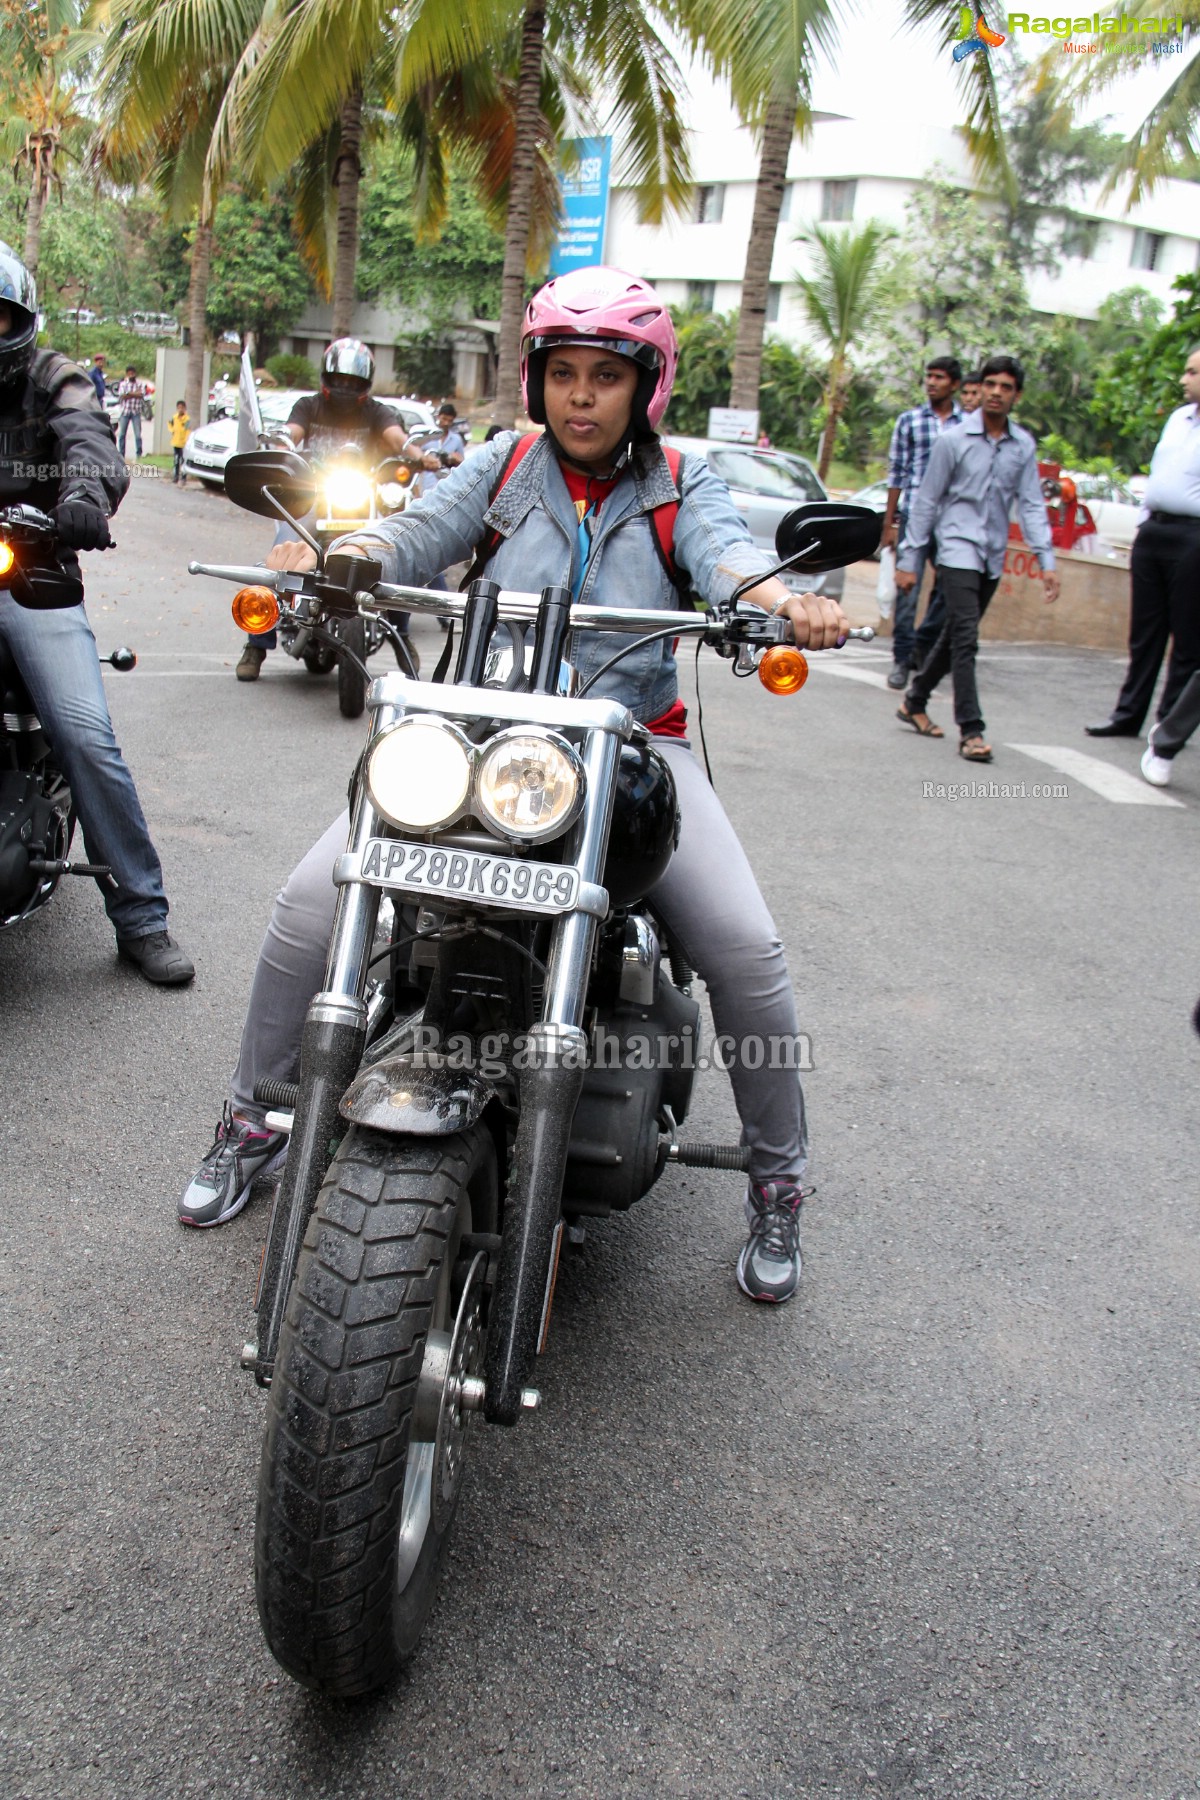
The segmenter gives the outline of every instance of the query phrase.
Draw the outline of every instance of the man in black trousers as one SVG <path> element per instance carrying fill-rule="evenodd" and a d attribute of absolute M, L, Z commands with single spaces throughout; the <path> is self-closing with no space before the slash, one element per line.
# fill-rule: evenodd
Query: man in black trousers
<path fill-rule="evenodd" d="M 1134 541 L 1131 558 L 1131 610 L 1128 671 L 1110 719 L 1084 727 L 1091 737 L 1139 735 L 1169 640 L 1172 644 L 1167 674 L 1158 706 L 1158 720 L 1165 719 L 1200 664 L 1200 345 L 1190 352 L 1180 381 L 1186 403 L 1171 414 L 1155 450 L 1143 504 L 1143 518 Z"/>

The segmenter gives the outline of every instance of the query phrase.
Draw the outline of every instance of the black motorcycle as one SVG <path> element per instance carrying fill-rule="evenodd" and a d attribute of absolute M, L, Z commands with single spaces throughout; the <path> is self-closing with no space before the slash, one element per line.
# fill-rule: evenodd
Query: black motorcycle
<path fill-rule="evenodd" d="M 372 469 L 361 446 L 351 442 L 307 460 L 312 480 L 312 504 L 305 515 L 285 518 L 297 535 L 323 556 L 337 538 L 404 509 L 413 493 L 413 469 L 405 458 L 388 457 Z M 336 668 L 339 710 L 344 718 L 359 718 L 364 710 L 369 679 L 365 662 L 391 638 L 401 671 L 416 674 L 411 645 L 397 634 L 386 632 L 378 614 L 325 615 L 320 633 L 312 633 L 306 615 L 283 613 L 278 628 L 278 644 L 285 653 L 302 662 L 310 674 L 322 677 Z"/>
<path fill-rule="evenodd" d="M 674 853 L 678 823 L 673 777 L 650 736 L 621 703 L 589 696 L 564 667 L 573 631 L 600 631 L 629 640 L 606 666 L 656 637 L 696 637 L 777 692 L 796 691 L 808 671 L 784 620 L 734 606 L 720 613 L 574 607 L 565 588 L 519 595 L 477 579 L 464 597 L 381 583 L 379 566 L 343 556 L 304 576 L 193 564 L 192 571 L 238 582 L 264 610 L 300 613 L 314 631 L 330 618 L 397 607 L 451 614 L 462 629 L 452 679 L 441 685 L 388 674 L 371 685 L 368 736 L 352 782 L 350 836 L 333 874 L 339 891 L 324 983 L 306 1015 L 298 1083 L 260 1086 L 271 1128 L 291 1132 L 288 1158 L 272 1211 L 257 1293 L 258 1334 L 241 1359 L 268 1393 L 257 1512 L 256 1572 L 259 1613 L 271 1652 L 298 1681 L 329 1696 L 359 1696 L 384 1685 L 419 1642 L 458 1503 L 471 1418 L 511 1427 L 540 1404 L 533 1371 L 548 1334 L 560 1247 L 587 1219 L 630 1208 L 671 1164 L 744 1169 L 742 1149 L 679 1141 L 690 1100 L 699 1017 L 689 971 L 646 898 Z M 880 520 L 870 509 L 824 503 L 799 508 L 779 528 L 780 565 L 816 572 L 871 554 Z M 298 459 L 257 454 L 227 465 L 226 492 L 252 510 L 302 510 L 307 472 Z"/>
<path fill-rule="evenodd" d="M 49 902 L 65 874 L 112 881 L 111 872 L 105 865 L 68 861 L 76 820 L 69 786 L 55 759 L 18 668 L 4 641 L 0 638 L 0 930 L 16 925 Z M 63 569 L 57 558 L 54 520 L 27 504 L 0 509 L 0 587 L 7 587 L 19 604 L 39 610 L 77 605 L 84 596 L 79 575 Z M 104 660 L 120 671 L 132 669 L 137 662 L 133 651 L 123 647 Z"/>

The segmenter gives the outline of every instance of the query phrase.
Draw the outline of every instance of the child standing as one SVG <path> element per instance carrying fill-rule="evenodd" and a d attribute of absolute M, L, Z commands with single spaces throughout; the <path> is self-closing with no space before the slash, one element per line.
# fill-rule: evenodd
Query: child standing
<path fill-rule="evenodd" d="M 190 418 L 187 413 L 185 401 L 181 399 L 177 403 L 176 409 L 169 422 L 173 449 L 173 483 L 184 485 L 187 479 L 182 473 L 182 464 L 183 450 L 190 431 Z"/>

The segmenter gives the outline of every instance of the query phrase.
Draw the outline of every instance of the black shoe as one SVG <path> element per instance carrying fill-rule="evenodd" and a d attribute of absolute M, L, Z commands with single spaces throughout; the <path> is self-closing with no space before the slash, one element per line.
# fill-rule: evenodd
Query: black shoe
<path fill-rule="evenodd" d="M 1114 717 L 1102 722 L 1085 725 L 1084 729 L 1087 735 L 1095 737 L 1136 737 L 1140 735 L 1140 727 L 1128 722 Z"/>
<path fill-rule="evenodd" d="M 173 986 L 186 984 L 194 978 L 195 970 L 192 961 L 165 930 L 159 930 L 142 937 L 116 940 L 119 959 L 134 964 L 145 979 L 156 985 Z"/>
<path fill-rule="evenodd" d="M 898 691 L 906 687 L 910 670 L 910 665 L 896 661 L 887 677 L 887 684 L 890 689 Z"/>

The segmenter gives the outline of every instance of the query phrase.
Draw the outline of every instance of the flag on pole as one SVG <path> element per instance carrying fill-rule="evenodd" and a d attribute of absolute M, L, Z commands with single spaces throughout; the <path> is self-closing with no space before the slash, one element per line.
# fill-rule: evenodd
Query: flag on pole
<path fill-rule="evenodd" d="M 263 426 L 249 348 L 243 350 L 240 367 L 238 428 L 236 449 L 238 454 L 258 448 Z"/>

